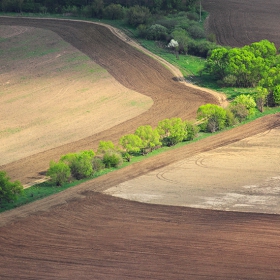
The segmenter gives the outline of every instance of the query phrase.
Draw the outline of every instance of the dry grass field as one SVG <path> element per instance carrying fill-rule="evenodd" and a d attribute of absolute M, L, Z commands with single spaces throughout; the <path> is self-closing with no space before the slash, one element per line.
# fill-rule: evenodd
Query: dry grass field
<path fill-rule="evenodd" d="M 223 168 L 218 175 L 223 178 L 226 169 L 233 177 L 238 168 L 231 170 L 233 149 L 242 151 L 240 157 L 244 156 L 250 165 L 246 151 L 249 147 L 258 149 L 262 138 L 247 138 L 256 135 L 271 136 L 277 153 L 277 133 L 280 122 L 280 114 L 275 114 L 200 141 L 129 166 L 55 195 L 4 213 L 0 214 L 0 279 L 179 279 L 264 279 L 278 279 L 280 274 L 279 260 L 280 256 L 280 215 L 218 211 L 194 208 L 149 204 L 126 200 L 101 193 L 143 175 L 153 172 L 170 181 L 179 180 L 170 173 L 165 176 L 160 170 L 169 170 L 170 165 L 185 160 L 199 164 L 191 168 L 206 182 L 211 173 L 203 173 L 201 169 L 207 165 L 214 169 Z M 91 24 L 57 20 L 13 19 L 0 17 L 0 25 L 44 28 L 56 33 L 65 41 L 86 55 L 100 66 L 126 88 L 144 95 L 153 100 L 153 104 L 150 109 L 135 117 L 91 136 L 44 151 L 1 166 L 14 178 L 27 182 L 40 178 L 40 172 L 45 171 L 50 159 L 55 159 L 66 152 L 97 147 L 99 140 L 110 139 L 115 141 L 125 133 L 131 132 L 138 126 L 144 124 L 155 125 L 160 119 L 176 116 L 184 118 L 193 118 L 199 105 L 205 103 L 218 103 L 217 99 L 205 91 L 187 87 L 173 80 L 173 74 L 160 64 L 116 37 L 107 28 Z M 271 147 L 263 142 L 264 150 L 268 151 Z M 168 182 L 169 186 L 173 186 L 175 182 Z M 258 158 L 256 152 L 252 159 Z M 229 155 L 225 162 L 225 154 Z"/>

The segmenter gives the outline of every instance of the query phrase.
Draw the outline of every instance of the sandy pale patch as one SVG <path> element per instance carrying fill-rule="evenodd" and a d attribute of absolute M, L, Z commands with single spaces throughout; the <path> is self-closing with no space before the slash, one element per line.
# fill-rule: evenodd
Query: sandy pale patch
<path fill-rule="evenodd" d="M 105 192 L 114 196 L 149 203 L 186 206 L 201 208 L 225 210 L 271 213 L 280 213 L 280 129 L 275 129 L 243 140 L 236 143 L 207 152 L 181 161 L 132 180 L 125 182 L 106 191 Z"/>

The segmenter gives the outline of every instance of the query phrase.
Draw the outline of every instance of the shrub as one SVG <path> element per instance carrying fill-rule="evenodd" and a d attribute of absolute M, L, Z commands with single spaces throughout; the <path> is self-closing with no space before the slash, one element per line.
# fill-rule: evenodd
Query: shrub
<path fill-rule="evenodd" d="M 10 179 L 7 175 L 5 171 L 0 171 L 0 205 L 2 201 L 8 201 L 16 200 L 18 195 L 22 193 L 23 191 L 23 187 L 19 181 L 13 181 L 15 182 L 10 181 Z"/>
<path fill-rule="evenodd" d="M 89 151 L 84 151 L 77 153 L 72 153 L 65 155 L 61 157 L 60 161 L 66 163 L 70 167 L 71 173 L 73 177 L 79 180 L 80 179 L 90 177 L 93 173 L 92 160 L 95 155 L 95 153 L 91 150 L 87 150 Z"/>
<path fill-rule="evenodd" d="M 103 163 L 104 163 L 106 168 L 114 167 L 118 167 L 122 165 L 123 164 L 123 160 L 121 154 L 119 152 L 113 151 L 107 151 L 103 156 Z"/>
<path fill-rule="evenodd" d="M 185 30 L 181 28 L 177 29 L 172 32 L 173 39 L 177 41 L 179 45 L 178 50 L 179 52 L 183 53 L 187 53 L 188 51 L 188 39 L 187 34 Z"/>
<path fill-rule="evenodd" d="M 185 123 L 185 130 L 186 132 L 184 140 L 186 141 L 190 141 L 194 139 L 197 135 L 199 131 L 199 127 L 193 123 L 188 121 L 186 122 Z"/>
<path fill-rule="evenodd" d="M 119 143 L 127 153 L 131 154 L 132 153 L 138 153 L 143 145 L 141 138 L 137 135 L 133 134 L 127 134 L 129 135 L 125 135 L 120 138 Z"/>
<path fill-rule="evenodd" d="M 103 154 L 110 150 L 114 150 L 116 149 L 115 146 L 112 141 L 100 141 L 99 144 L 97 152 L 99 154 Z"/>
<path fill-rule="evenodd" d="M 136 5 L 136 6 L 131 7 L 127 10 L 127 14 L 126 15 L 128 24 L 132 25 L 133 26 L 137 26 L 140 24 L 146 24 L 151 16 L 151 14 L 148 8 L 143 6 Z"/>
<path fill-rule="evenodd" d="M 223 87 L 224 86 L 232 87 L 236 85 L 237 81 L 237 80 L 236 76 L 235 76 L 231 74 L 227 75 L 227 76 L 223 78 L 222 83 Z"/>
<path fill-rule="evenodd" d="M 244 106 L 248 111 L 250 116 L 255 114 L 255 111 L 256 103 L 253 97 L 249 95 L 240 94 L 242 95 L 237 96 L 232 103 L 235 104 L 240 104 L 244 105 Z"/>
<path fill-rule="evenodd" d="M 138 136 L 141 140 L 142 142 L 141 151 L 142 149 L 142 154 L 145 154 L 157 147 L 161 145 L 160 138 L 160 136 L 157 130 L 153 130 L 151 126 L 149 125 L 145 125 L 147 126 L 141 126 L 137 128 L 134 134 Z"/>
<path fill-rule="evenodd" d="M 122 19 L 124 16 L 124 12 L 123 7 L 119 4 L 111 4 L 105 8 L 103 12 L 105 18 L 113 20 Z"/>
<path fill-rule="evenodd" d="M 220 130 L 224 128 L 226 124 L 226 110 L 221 107 L 217 105 L 211 104 L 207 104 L 203 105 L 198 108 L 197 115 L 198 119 L 202 121 L 200 125 L 202 131 L 214 132 Z"/>
<path fill-rule="evenodd" d="M 61 162 L 57 162 L 51 161 L 50 164 L 50 166 L 47 172 L 47 175 L 51 177 L 51 182 L 58 186 L 61 186 L 67 182 L 68 182 L 71 176 L 71 173 L 70 168 L 66 163 L 59 161 Z"/>
<path fill-rule="evenodd" d="M 92 160 L 92 167 L 94 172 L 96 172 L 100 171 L 105 168 L 105 164 L 103 163 L 102 159 L 98 157 L 94 157 Z"/>
<path fill-rule="evenodd" d="M 172 146 L 180 142 L 185 138 L 186 132 L 185 127 L 185 123 L 179 118 L 170 118 L 172 119 L 167 119 L 163 120 L 158 123 L 157 130 L 159 134 L 161 137 L 163 145 L 168 146 Z"/>
<path fill-rule="evenodd" d="M 195 39 L 201 39 L 206 37 L 203 28 L 198 25 L 192 25 L 190 26 L 189 26 L 187 30 L 191 37 Z"/>
<path fill-rule="evenodd" d="M 280 85 L 276 85 L 273 89 L 273 97 L 275 105 L 280 105 Z"/>
<path fill-rule="evenodd" d="M 151 26 L 147 29 L 147 31 L 146 35 L 147 39 L 152 40 L 162 40 L 166 38 L 167 32 L 167 28 L 163 26 L 158 24 L 155 24 Z"/>
<path fill-rule="evenodd" d="M 230 110 L 233 114 L 236 119 L 240 122 L 244 121 L 248 116 L 249 114 L 249 112 L 243 104 L 231 104 L 229 110 L 230 108 Z"/>

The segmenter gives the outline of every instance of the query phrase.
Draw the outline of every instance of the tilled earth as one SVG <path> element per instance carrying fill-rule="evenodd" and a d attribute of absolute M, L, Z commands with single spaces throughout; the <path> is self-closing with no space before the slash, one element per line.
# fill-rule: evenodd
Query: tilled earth
<path fill-rule="evenodd" d="M 277 279 L 280 274 L 279 260 L 280 256 L 280 220 L 278 215 L 270 215 L 247 213 L 236 213 L 146 204 L 119 199 L 98 193 L 120 183 L 182 159 L 234 142 L 279 126 L 280 114 L 275 114 L 234 129 L 130 166 L 45 199 L 1 214 L 0 221 L 1 228 L 0 233 L 1 250 L 0 255 L 0 279 L 7 279 L 247 279 Z M 95 146 L 102 138 L 116 140 L 119 136 L 134 130 L 137 126 L 147 123 L 154 125 L 161 119 L 173 116 L 192 118 L 199 104 L 217 101 L 212 96 L 198 90 L 190 89 L 172 80 L 172 74 L 161 65 L 115 37 L 104 27 L 83 23 L 49 20 L 8 19 L 0 18 L 0 24 L 33 25 L 55 31 L 64 39 L 91 57 L 127 87 L 152 97 L 155 105 L 144 114 L 109 130 L 77 142 L 54 149 L 2 167 L 6 169 L 13 177 L 28 181 L 37 177 L 39 172 L 45 170 L 51 157 L 56 158 L 70 150 L 79 150 Z"/>
<path fill-rule="evenodd" d="M 276 47 L 280 47 L 279 25 L 280 3 L 278 0 L 265 0 L 267 1 L 257 0 L 246 1 L 240 0 L 212 0 L 210 1 L 202 1 L 203 8 L 209 12 L 210 14 L 207 27 L 209 33 L 214 33 L 218 42 L 223 45 L 238 47 L 265 39 L 275 43 Z"/>

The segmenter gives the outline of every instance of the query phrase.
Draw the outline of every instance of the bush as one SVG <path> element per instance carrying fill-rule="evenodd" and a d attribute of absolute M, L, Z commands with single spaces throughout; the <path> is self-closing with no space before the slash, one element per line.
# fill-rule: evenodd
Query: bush
<path fill-rule="evenodd" d="M 57 162 L 51 161 L 50 164 L 50 166 L 47 172 L 47 175 L 51 177 L 51 182 L 58 186 L 61 186 L 67 182 L 68 182 L 71 176 L 71 173 L 70 168 L 66 163 L 62 162 Z"/>
<path fill-rule="evenodd" d="M 80 179 L 90 177 L 93 173 L 92 160 L 95 155 L 95 153 L 91 150 L 87 151 L 83 151 L 79 153 L 72 153 L 65 155 L 61 157 L 60 161 L 66 163 L 70 167 L 71 173 L 73 177 L 79 180 Z"/>
<path fill-rule="evenodd" d="M 5 171 L 0 171 L 0 205 L 2 201 L 8 201 L 16 200 L 18 195 L 22 193 L 23 191 L 23 187 L 19 181 L 17 181 L 11 182 Z"/>
<path fill-rule="evenodd" d="M 190 26 L 189 26 L 187 30 L 191 37 L 195 39 L 201 39 L 206 37 L 205 33 L 203 29 L 203 28 L 198 25 L 192 25 Z"/>
<path fill-rule="evenodd" d="M 172 146 L 180 142 L 184 139 L 186 135 L 185 124 L 180 118 L 170 118 L 172 119 L 167 119 L 163 120 L 158 123 L 157 130 L 158 132 L 161 137 L 163 145 L 168 146 Z"/>
<path fill-rule="evenodd" d="M 237 81 L 237 80 L 236 76 L 235 76 L 231 74 L 227 75 L 227 76 L 223 78 L 222 82 L 221 82 L 223 86 L 234 87 L 236 85 Z"/>
<path fill-rule="evenodd" d="M 105 8 L 103 12 L 104 17 L 108 19 L 115 20 L 119 19 L 123 19 L 124 15 L 124 11 L 122 6 L 119 4 L 111 4 Z"/>
<path fill-rule="evenodd" d="M 231 104 L 229 108 L 230 110 L 233 114 L 236 119 L 240 122 L 244 121 L 248 116 L 249 114 L 249 112 L 243 104 Z"/>
<path fill-rule="evenodd" d="M 133 26 L 137 26 L 141 24 L 146 24 L 151 16 L 151 14 L 148 8 L 143 6 L 136 5 L 136 6 L 131 7 L 127 10 L 127 14 L 126 15 L 128 24 L 132 25 Z"/>
<path fill-rule="evenodd" d="M 199 127 L 193 123 L 188 121 L 185 124 L 185 130 L 186 132 L 184 140 L 186 141 L 190 141 L 194 139 L 197 135 L 199 131 Z"/>
<path fill-rule="evenodd" d="M 237 96 L 232 103 L 235 104 L 242 104 L 247 109 L 250 116 L 254 115 L 256 110 L 255 111 L 256 103 L 253 97 L 249 95 L 246 95 L 242 94 L 238 96 Z"/>
<path fill-rule="evenodd" d="M 197 115 L 198 119 L 202 121 L 200 125 L 202 131 L 214 132 L 220 130 L 221 130 L 225 127 L 226 123 L 227 116 L 226 114 L 226 110 L 221 107 L 217 105 L 211 104 L 206 104 L 204 105 L 203 105 L 198 108 Z"/>
<path fill-rule="evenodd" d="M 119 152 L 113 151 L 107 151 L 103 156 L 103 163 L 104 163 L 106 168 L 117 167 L 121 166 L 123 164 L 123 160 L 121 154 Z"/>
<path fill-rule="evenodd" d="M 164 40 L 166 38 L 167 32 L 167 28 L 163 26 L 158 24 L 155 24 L 151 26 L 147 29 L 146 35 L 147 39 L 152 40 Z"/>
<path fill-rule="evenodd" d="M 190 20 L 194 21 L 198 21 L 199 19 L 199 15 L 197 13 L 193 12 L 187 12 L 187 18 Z"/>
<path fill-rule="evenodd" d="M 145 125 L 147 126 L 141 126 L 137 128 L 134 134 L 136 135 L 141 139 L 142 143 L 141 147 L 142 153 L 143 154 L 145 154 L 157 147 L 161 145 L 160 138 L 160 136 L 157 130 L 155 128 L 154 131 L 150 125 Z"/>
<path fill-rule="evenodd" d="M 178 47 L 178 51 L 181 53 L 187 53 L 188 51 L 188 38 L 187 34 L 185 30 L 181 28 L 179 28 L 175 30 L 172 32 L 173 39 L 177 41 L 179 45 Z"/>
<path fill-rule="evenodd" d="M 105 168 L 105 164 L 103 163 L 102 159 L 98 157 L 94 157 L 92 160 L 92 167 L 94 172 L 96 172 L 100 171 Z"/>
<path fill-rule="evenodd" d="M 97 154 L 103 154 L 107 152 L 108 151 L 112 150 L 116 150 L 115 146 L 112 141 L 100 141 L 99 144 L 97 152 Z"/>

